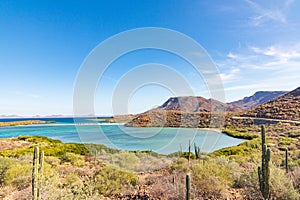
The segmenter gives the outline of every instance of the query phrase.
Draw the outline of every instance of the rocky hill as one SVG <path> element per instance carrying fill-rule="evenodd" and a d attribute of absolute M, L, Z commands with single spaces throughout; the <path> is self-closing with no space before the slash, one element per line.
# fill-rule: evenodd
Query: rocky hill
<path fill-rule="evenodd" d="M 213 99 L 208 99 L 198 96 L 183 96 L 181 97 L 172 97 L 167 100 L 167 101 L 157 108 L 155 109 L 170 110 L 176 110 L 184 112 L 218 112 L 229 111 L 231 112 L 240 111 L 241 109 Z"/>
<path fill-rule="evenodd" d="M 245 110 L 253 108 L 267 102 L 284 94 L 288 92 L 286 91 L 259 91 L 254 94 L 254 95 L 247 97 L 244 98 L 240 100 L 229 103 L 227 103 L 233 107 L 238 107 Z"/>
<path fill-rule="evenodd" d="M 225 111 L 235 111 L 240 110 L 226 104 L 213 99 L 208 99 L 201 97 L 183 96 L 185 97 L 174 97 L 170 98 L 164 103 L 160 106 L 156 108 L 135 116 L 135 118 L 125 124 L 128 126 L 141 127 L 183 127 L 198 128 L 215 127 L 219 127 L 223 125 L 224 120 Z"/>
<path fill-rule="evenodd" d="M 242 116 L 250 117 L 265 118 L 278 119 L 289 120 L 293 120 L 300 121 L 300 87 L 298 87 L 298 88 L 292 91 L 278 97 L 261 105 L 254 108 L 242 114 Z"/>
<path fill-rule="evenodd" d="M 215 113 L 212 116 L 211 112 L 184 112 L 177 110 L 153 110 L 146 112 L 136 116 L 137 117 L 130 121 L 125 124 L 126 126 L 135 127 L 178 127 L 193 128 L 222 127 L 225 119 L 224 115 Z"/>

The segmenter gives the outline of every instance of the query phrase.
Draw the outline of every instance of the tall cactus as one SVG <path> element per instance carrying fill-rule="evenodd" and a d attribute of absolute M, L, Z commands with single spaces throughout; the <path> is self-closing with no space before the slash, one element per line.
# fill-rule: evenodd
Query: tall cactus
<path fill-rule="evenodd" d="M 191 143 L 189 139 L 188 153 L 188 161 L 190 161 L 191 151 Z"/>
<path fill-rule="evenodd" d="M 194 147 L 196 159 L 200 159 L 200 147 L 197 147 L 196 143 L 194 143 Z"/>
<path fill-rule="evenodd" d="M 37 200 L 40 199 L 40 190 L 42 171 L 43 167 L 44 153 L 43 151 L 39 151 L 39 149 L 36 145 L 34 148 L 33 164 L 32 177 L 32 198 L 33 200 Z"/>
<path fill-rule="evenodd" d="M 181 157 L 183 153 L 182 149 L 182 145 L 180 144 L 179 157 Z"/>
<path fill-rule="evenodd" d="M 262 162 L 261 167 L 258 167 L 258 176 L 259 180 L 260 190 L 264 199 L 268 199 L 270 195 L 270 187 L 269 183 L 270 175 L 270 167 L 269 169 L 270 155 L 271 153 L 269 148 L 267 148 L 267 146 L 265 142 L 266 141 L 265 134 L 265 129 L 263 125 L 261 128 L 262 150 Z"/>
<path fill-rule="evenodd" d="M 285 165 L 286 173 L 288 173 L 288 149 L 286 149 L 285 152 Z"/>
<path fill-rule="evenodd" d="M 186 200 L 190 200 L 190 175 L 188 174 L 186 174 Z"/>

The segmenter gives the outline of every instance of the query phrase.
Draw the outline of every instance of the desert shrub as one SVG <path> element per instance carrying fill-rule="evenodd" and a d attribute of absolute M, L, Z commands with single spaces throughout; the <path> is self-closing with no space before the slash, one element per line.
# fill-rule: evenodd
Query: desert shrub
<path fill-rule="evenodd" d="M 95 177 L 95 186 L 96 190 L 98 190 L 100 194 L 107 195 L 116 194 L 122 192 L 126 189 L 126 187 L 134 186 L 137 184 L 138 180 L 137 176 L 132 173 L 115 169 L 106 166 L 101 168 L 96 172 Z"/>
<path fill-rule="evenodd" d="M 250 164 L 249 168 L 245 169 L 243 172 L 242 171 L 240 176 L 235 182 L 234 187 L 241 188 L 245 188 L 244 192 L 243 192 L 247 199 L 253 200 L 262 199 L 259 187 L 258 178 L 257 165 L 251 164 Z"/>
<path fill-rule="evenodd" d="M 151 189 L 149 192 L 150 196 L 154 199 L 163 199 L 180 200 L 185 199 L 185 183 L 186 173 L 181 171 L 172 171 L 172 173 L 167 172 L 163 172 L 158 174 L 151 174 L 144 179 L 145 180 L 142 179 L 140 184 L 143 185 L 151 185 Z"/>
<path fill-rule="evenodd" d="M 63 164 L 70 163 L 72 165 L 77 166 L 79 167 L 84 165 L 85 164 L 85 160 L 83 156 L 74 154 L 75 153 L 70 153 L 68 152 L 66 153 L 60 157 L 60 161 L 62 161 L 59 163 Z"/>
<path fill-rule="evenodd" d="M 300 131 L 298 132 L 291 132 L 289 133 L 289 137 L 294 138 L 296 138 L 300 136 Z"/>
<path fill-rule="evenodd" d="M 52 144 L 63 143 L 59 140 L 48 138 L 44 136 L 20 136 L 16 139 L 23 141 L 25 141 L 35 143 L 45 143 Z"/>
<path fill-rule="evenodd" d="M 97 153 L 95 152 L 100 153 L 109 153 L 111 154 L 118 153 L 122 150 L 110 148 L 105 146 L 106 145 L 98 144 L 85 144 L 86 148 L 90 151 L 90 154 L 94 155 Z"/>
<path fill-rule="evenodd" d="M 5 177 L 8 170 L 14 163 L 15 160 L 11 158 L 0 157 L 0 185 L 4 185 L 5 181 Z"/>
<path fill-rule="evenodd" d="M 171 166 L 171 169 L 174 170 L 180 171 L 187 172 L 189 168 L 188 161 L 188 160 L 184 158 L 181 158 L 177 159 L 175 163 Z"/>
<path fill-rule="evenodd" d="M 7 157 L 20 157 L 21 155 L 30 154 L 28 153 L 33 153 L 33 148 L 27 147 L 22 147 L 24 148 L 19 148 L 8 150 L 6 150 L 0 151 L 0 156 Z"/>
<path fill-rule="evenodd" d="M 279 145 L 290 145 L 293 140 L 293 139 L 286 137 L 281 137 L 279 141 Z"/>
<path fill-rule="evenodd" d="M 228 135 L 229 135 L 229 136 L 237 138 L 250 140 L 258 137 L 258 135 L 244 133 L 245 131 L 246 130 L 242 131 L 239 131 L 227 128 L 221 132 Z"/>
<path fill-rule="evenodd" d="M 146 172 L 158 170 L 171 166 L 174 160 L 173 158 L 166 157 L 162 157 L 150 156 L 147 154 L 136 154 L 139 159 L 140 159 L 140 163 L 138 168 L 134 171 L 141 172 Z"/>
<path fill-rule="evenodd" d="M 192 178 L 192 184 L 194 188 L 194 193 L 196 197 L 207 197 L 212 196 L 216 198 L 224 198 L 226 195 L 226 188 L 231 187 L 234 183 L 234 173 L 233 175 L 234 170 L 237 170 L 238 165 L 232 161 L 225 158 L 220 158 L 212 159 L 210 158 L 205 161 L 201 161 L 191 166 Z"/>
<path fill-rule="evenodd" d="M 139 167 L 140 163 L 140 159 L 133 153 L 125 152 L 121 152 L 123 153 L 116 154 L 112 154 L 110 158 L 110 163 L 116 167 L 121 168 L 119 169 L 124 169 L 132 171 L 136 170 Z"/>
<path fill-rule="evenodd" d="M 31 181 L 31 177 L 32 165 L 29 163 L 27 163 L 15 162 L 14 165 L 11 165 L 5 174 L 5 184 L 11 184 L 19 190 L 23 189 L 30 186 Z"/>
<path fill-rule="evenodd" d="M 196 159 L 195 153 L 194 155 L 192 152 L 183 152 L 181 156 L 183 158 L 189 159 L 187 158 L 190 157 L 190 159 Z"/>
<path fill-rule="evenodd" d="M 270 170 L 271 170 L 270 185 L 271 190 L 271 194 L 272 198 L 277 199 L 281 199 L 292 200 L 297 199 L 299 198 L 299 194 L 297 192 L 294 188 L 292 182 L 292 180 L 286 175 L 284 170 L 281 170 L 281 169 L 274 166 L 272 166 Z"/>
<path fill-rule="evenodd" d="M 291 179 L 285 174 L 284 170 L 281 169 L 273 165 L 271 165 L 270 170 L 270 188 L 271 198 L 274 199 L 297 199 L 299 196 L 293 186 Z M 244 171 L 240 178 L 236 184 L 237 187 L 246 188 L 244 191 L 245 194 L 248 199 L 262 199 L 261 193 L 260 192 L 257 171 L 257 166 L 253 164 L 252 169 L 251 169 Z"/>
<path fill-rule="evenodd" d="M 220 150 L 215 151 L 209 155 L 216 156 L 229 156 L 234 155 L 247 156 L 251 153 L 255 152 L 256 151 L 260 148 L 260 142 L 259 138 L 257 138 L 247 141 L 244 142 L 236 146 L 229 147 L 220 149 Z"/>
<path fill-rule="evenodd" d="M 73 173 L 69 173 L 65 178 L 64 180 L 66 187 L 71 188 L 80 188 L 82 184 L 82 182 L 80 178 L 77 174 Z"/>
<path fill-rule="evenodd" d="M 68 143 L 64 144 L 59 141 L 54 140 L 54 144 L 50 142 L 53 140 L 45 137 L 31 136 L 23 136 L 21 137 L 26 137 L 26 141 L 31 141 L 39 142 L 40 150 L 44 151 L 45 156 L 54 156 L 56 157 L 61 156 L 68 152 L 71 153 L 83 155 L 88 155 L 89 153 L 87 149 L 84 144 L 74 143 Z M 11 157 L 19 157 L 28 154 L 32 154 L 33 152 L 33 148 L 31 147 L 22 147 L 24 148 L 19 148 L 8 150 L 0 151 L 0 156 Z"/>
<path fill-rule="evenodd" d="M 289 174 L 293 183 L 295 189 L 297 190 L 298 194 L 300 194 L 300 167 L 296 167 L 291 171 L 290 170 Z"/>
<path fill-rule="evenodd" d="M 44 159 L 44 161 L 50 165 L 52 166 L 50 167 L 55 167 L 59 165 L 61 161 L 60 160 L 59 158 L 51 156 L 46 156 Z"/>

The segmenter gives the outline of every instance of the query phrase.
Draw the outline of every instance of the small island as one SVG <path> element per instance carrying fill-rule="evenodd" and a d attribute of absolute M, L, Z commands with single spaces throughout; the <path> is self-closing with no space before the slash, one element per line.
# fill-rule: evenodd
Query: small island
<path fill-rule="evenodd" d="M 0 127 L 7 126 L 18 126 L 38 124 L 44 124 L 48 123 L 46 121 L 38 120 L 25 120 L 21 121 L 16 121 L 4 122 L 0 122 Z"/>

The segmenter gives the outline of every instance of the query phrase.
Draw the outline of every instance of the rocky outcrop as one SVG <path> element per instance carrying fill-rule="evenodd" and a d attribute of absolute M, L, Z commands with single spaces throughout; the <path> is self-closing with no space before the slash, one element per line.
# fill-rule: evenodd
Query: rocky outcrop
<path fill-rule="evenodd" d="M 224 103 L 221 102 L 214 99 L 207 99 L 200 96 L 183 96 L 181 97 L 172 97 L 167 100 L 167 101 L 157 108 L 155 109 L 170 110 L 178 110 L 184 112 L 220 112 L 229 111 L 233 112 L 235 111 L 239 111 L 240 109 L 228 104 Z"/>
<path fill-rule="evenodd" d="M 300 87 L 288 93 L 287 93 L 272 100 L 254 108 L 242 114 L 242 116 L 247 117 L 267 118 L 274 119 L 291 120 L 300 121 Z"/>
<path fill-rule="evenodd" d="M 220 113 L 200 112 L 184 112 L 176 110 L 153 110 L 141 114 L 129 122 L 125 124 L 126 126 L 137 127 L 175 127 L 198 128 L 209 128 L 207 127 L 214 128 L 221 127 L 225 121 L 224 113 Z"/>
<path fill-rule="evenodd" d="M 254 95 L 247 97 L 246 97 L 240 100 L 229 103 L 227 103 L 233 107 L 238 107 L 245 110 L 253 108 L 267 102 L 284 94 L 288 92 L 286 91 L 258 91 L 260 92 L 256 92 Z"/>

